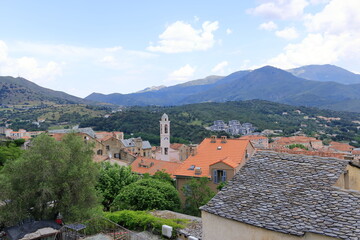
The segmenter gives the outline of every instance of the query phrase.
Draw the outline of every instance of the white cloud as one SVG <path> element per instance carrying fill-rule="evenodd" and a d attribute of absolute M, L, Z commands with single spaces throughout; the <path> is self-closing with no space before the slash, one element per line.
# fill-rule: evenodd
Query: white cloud
<path fill-rule="evenodd" d="M 11 76 L 15 77 L 20 76 L 28 79 L 34 82 L 39 84 L 51 81 L 57 76 L 62 75 L 62 69 L 61 64 L 53 61 L 49 61 L 44 63 L 41 63 L 36 59 L 32 57 L 28 57 L 12 58 L 8 56 L 8 48 L 5 42 L 0 41 L 0 75 Z"/>
<path fill-rule="evenodd" d="M 293 19 L 301 17 L 303 15 L 303 11 L 305 7 L 309 4 L 307 0 L 266 0 L 266 1 L 255 8 L 251 9 L 248 10 L 248 13 L 259 16 L 262 16 L 266 18 L 273 19 Z"/>
<path fill-rule="evenodd" d="M 360 38 L 353 39 L 351 35 L 344 34 L 340 35 L 335 35 L 309 34 L 301 43 L 295 44 L 290 44 L 285 47 L 284 52 L 269 61 L 268 63 L 275 66 L 287 68 L 311 64 L 321 64 L 334 63 L 343 58 L 357 58 L 358 62 L 360 59 Z"/>
<path fill-rule="evenodd" d="M 183 82 L 189 80 L 190 80 L 191 76 L 192 78 L 196 69 L 195 67 L 192 67 L 188 64 L 185 65 L 177 70 L 176 70 L 169 74 L 168 80 L 165 82 L 178 82 L 176 83 Z"/>
<path fill-rule="evenodd" d="M 312 32 L 323 32 L 335 34 L 341 33 L 345 31 L 358 32 L 360 27 L 360 16 L 359 12 L 360 6 L 360 0 L 334 0 L 328 3 L 322 11 L 314 15 L 307 15 L 305 24 L 308 30 Z"/>
<path fill-rule="evenodd" d="M 299 35 L 298 34 L 295 28 L 293 27 L 288 27 L 281 30 L 275 32 L 276 36 L 281 37 L 279 38 L 283 38 L 287 40 L 292 40 L 298 38 Z"/>
<path fill-rule="evenodd" d="M 203 51 L 213 47 L 215 41 L 213 33 L 215 31 L 220 27 L 218 21 L 212 22 L 207 21 L 202 24 L 202 29 L 195 29 L 189 24 L 182 21 L 177 21 L 166 28 L 166 29 L 159 37 L 160 40 L 156 46 L 150 45 L 147 49 L 154 52 L 173 53 L 187 52 L 198 51 Z"/>
<path fill-rule="evenodd" d="M 310 3 L 313 5 L 324 4 L 329 2 L 331 0 L 310 0 Z"/>
<path fill-rule="evenodd" d="M 262 23 L 259 27 L 259 29 L 270 31 L 277 29 L 279 27 L 272 21 L 267 21 L 269 22 Z"/>
<path fill-rule="evenodd" d="M 194 22 L 199 22 L 200 18 L 198 16 L 194 16 Z"/>
<path fill-rule="evenodd" d="M 360 30 L 360 15 L 357 13 L 360 8 L 360 1 L 356 0 L 333 0 L 325 6 L 323 10 L 316 14 L 306 16 L 305 23 L 309 32 L 307 36 L 300 42 L 296 44 L 289 44 L 285 47 L 284 52 L 269 60 L 268 64 L 274 65 L 280 67 L 293 67 L 311 64 L 325 64 L 330 63 L 335 64 L 339 62 L 347 62 L 354 66 L 360 65 Z"/>
<path fill-rule="evenodd" d="M 7 58 L 7 53 L 8 49 L 6 44 L 4 44 L 6 43 L 0 40 L 0 62 L 5 61 Z"/>
<path fill-rule="evenodd" d="M 223 61 L 219 63 L 211 70 L 214 73 L 218 73 L 223 74 L 224 72 L 224 68 L 228 66 L 230 64 L 226 61 Z"/>
<path fill-rule="evenodd" d="M 232 32 L 232 29 L 228 28 L 226 31 L 226 32 L 228 35 L 232 34 L 233 30 Z"/>

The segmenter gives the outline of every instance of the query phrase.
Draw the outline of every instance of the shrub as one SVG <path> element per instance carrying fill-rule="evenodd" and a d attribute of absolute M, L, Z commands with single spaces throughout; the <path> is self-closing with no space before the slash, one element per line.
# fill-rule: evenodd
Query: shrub
<path fill-rule="evenodd" d="M 114 222 L 131 230 L 148 230 L 155 233 L 160 234 L 162 230 L 162 225 L 167 225 L 173 227 L 173 229 L 180 229 L 185 228 L 185 225 L 190 221 L 185 219 L 165 219 L 158 217 L 156 217 L 149 213 L 145 211 L 141 211 L 123 210 L 124 211 L 110 212 L 105 213 L 105 217 Z"/>

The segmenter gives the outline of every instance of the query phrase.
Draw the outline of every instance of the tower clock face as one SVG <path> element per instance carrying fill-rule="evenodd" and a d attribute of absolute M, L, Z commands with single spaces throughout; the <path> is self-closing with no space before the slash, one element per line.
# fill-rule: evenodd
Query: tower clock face
<path fill-rule="evenodd" d="M 168 140 L 168 137 L 165 137 L 162 139 L 167 140 Z"/>

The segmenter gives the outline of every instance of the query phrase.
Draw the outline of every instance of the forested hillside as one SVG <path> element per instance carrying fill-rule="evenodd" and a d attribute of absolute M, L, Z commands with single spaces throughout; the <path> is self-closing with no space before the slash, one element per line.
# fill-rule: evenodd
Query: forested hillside
<path fill-rule="evenodd" d="M 159 138 L 159 119 L 163 113 L 168 113 L 171 123 L 171 133 L 173 142 L 188 142 L 199 143 L 203 138 L 211 135 L 212 133 L 204 128 L 212 125 L 214 120 L 238 120 L 242 123 L 249 122 L 258 128 L 258 132 L 265 129 L 276 129 L 283 130 L 285 135 L 290 135 L 295 132 L 302 131 L 308 135 L 318 135 L 326 138 L 332 135 L 332 139 L 340 141 L 344 140 L 348 141 L 356 139 L 359 133 L 357 129 L 358 124 L 351 121 L 360 121 L 360 114 L 356 113 L 339 112 L 327 110 L 320 110 L 316 108 L 301 107 L 297 107 L 260 100 L 251 100 L 247 101 L 243 101 L 220 103 L 206 103 L 167 107 L 131 107 L 115 114 L 108 118 L 93 118 L 82 122 L 80 127 L 94 127 L 95 130 L 118 131 L 122 131 L 129 136 L 142 136 L 148 139 L 154 144 L 158 144 Z M 319 116 L 328 117 L 337 117 L 342 120 L 328 122 L 317 117 Z"/>

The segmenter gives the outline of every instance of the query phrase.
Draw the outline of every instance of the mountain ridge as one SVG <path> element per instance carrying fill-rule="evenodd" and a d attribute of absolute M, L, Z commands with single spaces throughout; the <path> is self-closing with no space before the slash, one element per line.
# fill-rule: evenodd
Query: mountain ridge
<path fill-rule="evenodd" d="M 133 106 L 134 105 L 160 105 L 164 106 L 208 102 L 218 102 L 244 100 L 259 99 L 294 105 L 299 105 L 338 109 L 339 102 L 346 102 L 349 110 L 353 111 L 355 110 L 360 112 L 360 107 L 353 106 L 360 97 L 360 84 L 341 84 L 341 78 L 338 82 L 332 81 L 326 81 L 326 76 L 322 81 L 305 79 L 294 75 L 291 71 L 287 71 L 270 66 L 266 66 L 258 69 L 238 71 L 224 77 L 220 77 L 213 82 L 199 85 L 194 85 L 186 86 L 187 83 L 180 84 L 145 93 L 143 94 L 128 94 L 96 95 L 96 99 L 90 95 L 85 99 L 100 100 L 116 104 Z M 335 69 L 338 73 L 340 68 L 332 65 L 319 65 L 321 69 L 317 72 L 322 72 L 324 66 L 328 69 L 329 67 Z M 340 72 L 356 77 L 357 75 L 345 70 L 340 70 Z M 303 68 L 316 68 L 318 65 L 310 65 Z M 111 101 L 107 100 L 110 96 Z"/>

